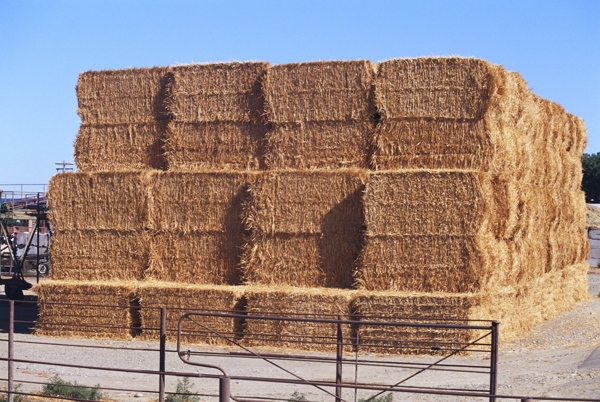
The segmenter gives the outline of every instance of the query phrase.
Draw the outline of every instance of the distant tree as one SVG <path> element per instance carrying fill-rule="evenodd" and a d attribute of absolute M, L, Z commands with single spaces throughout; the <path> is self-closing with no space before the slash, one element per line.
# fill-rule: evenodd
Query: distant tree
<path fill-rule="evenodd" d="M 582 160 L 583 172 L 582 190 L 585 192 L 586 198 L 586 202 L 600 203 L 600 152 L 595 154 L 583 154 Z"/>

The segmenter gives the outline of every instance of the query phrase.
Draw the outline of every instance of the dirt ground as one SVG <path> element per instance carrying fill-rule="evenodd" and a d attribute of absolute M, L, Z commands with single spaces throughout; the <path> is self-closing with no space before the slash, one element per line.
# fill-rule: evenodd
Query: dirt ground
<path fill-rule="evenodd" d="M 500 346 L 498 369 L 498 394 L 503 395 L 600 399 L 600 268 L 590 268 L 589 288 L 592 299 L 579 304 L 571 311 L 543 324 L 520 339 Z M 26 324 L 18 322 L 15 349 L 15 358 L 19 359 L 144 370 L 158 370 L 157 344 L 138 341 L 126 342 L 44 338 L 27 334 Z M 24 391 L 40 391 L 41 385 L 27 382 L 44 383 L 57 374 L 63 379 L 91 386 L 99 384 L 103 387 L 122 388 L 128 391 L 110 391 L 109 395 L 113 400 L 144 402 L 157 400 L 156 393 L 158 380 L 155 376 L 73 368 L 17 362 L 15 380 Z M 333 400 L 333 396 L 312 387 L 302 387 L 280 384 L 240 381 L 232 381 L 232 394 L 240 396 L 256 396 L 290 398 L 294 392 L 304 395 L 307 400 Z M 481 375 L 452 373 L 438 371 L 418 375 L 404 385 L 434 387 L 485 389 L 488 378 Z M 194 359 L 197 361 L 222 366 L 230 376 L 249 376 L 290 377 L 272 365 L 254 360 L 216 356 Z M 356 374 L 361 382 L 393 384 L 412 372 L 386 368 L 361 368 L 359 372 L 344 372 L 344 380 L 353 381 Z M 277 362 L 291 372 L 304 377 L 332 380 L 336 368 L 330 364 Z M 488 400 L 484 398 L 447 397 L 412 394 L 395 394 L 394 401 L 459 401 Z M 175 353 L 167 353 L 166 371 L 193 373 L 217 373 L 183 363 Z M 192 379 L 192 389 L 198 393 L 216 394 L 218 387 L 216 380 Z M 489 363 L 479 356 L 460 356 L 453 358 L 453 363 L 480 365 Z M 178 379 L 170 376 L 167 380 L 167 391 L 174 391 Z M 355 393 L 349 390 L 342 395 L 346 401 L 354 401 Z M 1 363 L 0 376 L 7 378 L 6 364 Z M 81 345 L 80 349 L 62 347 L 64 343 Z M 0 357 L 7 357 L 6 346 L 0 346 Z M 403 357 L 402 361 L 423 361 L 423 359 Z M 369 397 L 373 393 L 361 392 L 358 397 Z M 2 328 L 1 340 L 7 340 L 6 331 Z M 118 348 L 134 346 L 137 350 L 123 350 Z M 21 308 L 30 310 L 34 317 L 35 306 Z M 43 342 L 48 344 L 41 346 L 28 342 Z M 168 345 L 172 351 L 176 345 Z"/>

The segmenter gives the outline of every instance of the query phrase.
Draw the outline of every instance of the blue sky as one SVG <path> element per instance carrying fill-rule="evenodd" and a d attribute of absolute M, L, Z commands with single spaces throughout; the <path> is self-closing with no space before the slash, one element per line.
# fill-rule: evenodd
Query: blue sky
<path fill-rule="evenodd" d="M 73 161 L 73 145 L 79 126 L 75 88 L 80 71 L 173 65 L 182 63 L 261 60 L 274 64 L 303 61 L 368 59 L 375 62 L 391 58 L 453 55 L 478 57 L 519 72 L 536 94 L 560 104 L 568 111 L 584 119 L 588 132 L 588 153 L 600 153 L 600 1 L 455 0 L 371 1 L 278 1 L 106 0 L 1 0 L 0 7 L 0 135 L 2 141 L 0 183 L 46 183 L 56 171 L 55 162 Z"/>

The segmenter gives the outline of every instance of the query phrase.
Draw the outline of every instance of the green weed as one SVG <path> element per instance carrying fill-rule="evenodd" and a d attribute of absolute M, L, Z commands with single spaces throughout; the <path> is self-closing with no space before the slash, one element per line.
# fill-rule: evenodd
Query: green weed
<path fill-rule="evenodd" d="M 95 401 L 101 400 L 104 396 L 100 390 L 98 385 L 92 388 L 79 385 L 77 382 L 71 382 L 63 380 L 57 375 L 51 379 L 49 383 L 45 384 L 42 390 L 43 395 L 58 396 Z"/>
<path fill-rule="evenodd" d="M 176 393 L 167 395 L 166 402 L 199 402 L 200 398 L 195 394 L 191 387 L 189 378 L 184 376 L 183 380 L 179 380 L 176 389 Z"/>

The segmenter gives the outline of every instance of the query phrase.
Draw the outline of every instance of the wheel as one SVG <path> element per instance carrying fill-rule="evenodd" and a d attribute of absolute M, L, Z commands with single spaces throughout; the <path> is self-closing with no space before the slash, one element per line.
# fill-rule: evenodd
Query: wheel
<path fill-rule="evenodd" d="M 48 266 L 46 263 L 41 263 L 43 264 L 39 264 L 37 269 L 40 274 L 47 274 L 48 272 L 49 267 Z"/>
<path fill-rule="evenodd" d="M 23 290 L 19 287 L 14 286 L 6 284 L 5 287 L 5 293 L 8 299 L 13 300 L 23 300 L 24 298 Z"/>

